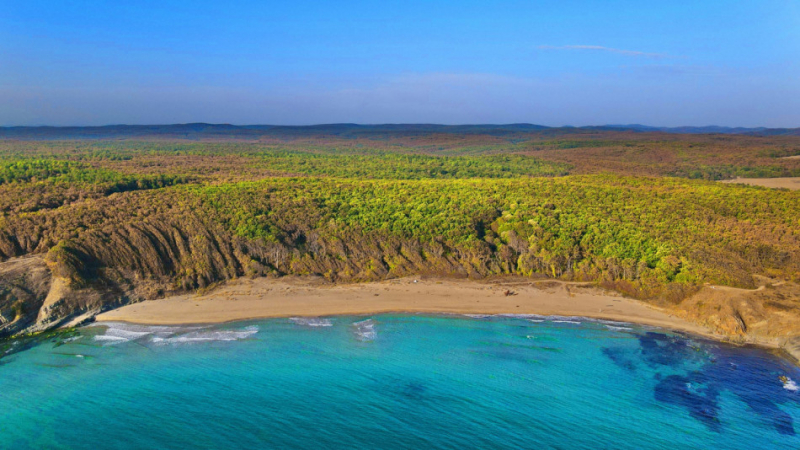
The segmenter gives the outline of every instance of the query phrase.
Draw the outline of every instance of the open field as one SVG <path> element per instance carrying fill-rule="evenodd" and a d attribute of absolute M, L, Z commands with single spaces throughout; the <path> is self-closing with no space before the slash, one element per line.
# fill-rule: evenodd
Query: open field
<path fill-rule="evenodd" d="M 730 180 L 723 180 L 722 182 L 727 183 L 742 184 L 772 188 L 777 188 L 795 190 L 800 189 L 800 177 L 781 177 L 777 178 L 737 178 Z"/>

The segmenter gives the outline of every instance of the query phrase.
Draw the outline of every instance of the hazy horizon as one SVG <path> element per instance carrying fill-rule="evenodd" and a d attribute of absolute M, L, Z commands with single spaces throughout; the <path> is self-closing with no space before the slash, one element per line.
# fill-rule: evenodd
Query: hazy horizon
<path fill-rule="evenodd" d="M 635 123 L 625 124 L 597 124 L 575 125 L 570 124 L 556 125 L 545 125 L 526 122 L 504 123 L 392 123 L 366 123 L 344 122 L 297 124 L 262 123 L 232 123 L 220 122 L 216 123 L 206 122 L 186 122 L 182 123 L 113 123 L 90 125 L 58 125 L 42 124 L 20 125 L 0 125 L 0 128 L 39 128 L 43 127 L 56 128 L 90 128 L 134 126 L 151 126 L 155 127 L 164 126 L 204 125 L 221 126 L 248 127 L 262 127 L 266 126 L 283 127 L 313 127 L 347 125 L 368 127 L 373 126 L 452 126 L 517 126 L 522 125 L 541 126 L 551 128 L 580 128 L 603 127 L 641 127 L 663 129 L 692 128 L 708 128 L 715 127 L 729 129 L 754 129 L 763 128 L 767 129 L 784 128 L 792 129 L 800 126 L 788 127 L 779 127 L 723 125 L 712 124 L 667 126 Z"/>
<path fill-rule="evenodd" d="M 298 125 L 341 123 L 427 123 L 448 124 L 529 123 L 550 126 L 587 126 L 611 124 L 646 124 L 659 127 L 704 126 L 795 128 L 800 122 L 800 4 L 784 0 L 728 2 L 639 2 L 628 0 L 607 4 L 584 2 L 457 2 L 351 2 L 335 5 L 311 0 L 280 4 L 246 1 L 228 6 L 209 1 L 139 2 L 135 5 L 104 1 L 82 8 L 50 0 L 6 4 L 0 23 L 0 126 L 96 126 L 114 124 L 224 123 Z"/>

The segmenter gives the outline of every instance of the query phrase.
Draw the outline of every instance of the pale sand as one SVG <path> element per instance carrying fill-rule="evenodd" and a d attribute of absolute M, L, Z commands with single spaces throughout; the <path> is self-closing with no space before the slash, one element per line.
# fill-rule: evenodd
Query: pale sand
<path fill-rule="evenodd" d="M 796 190 L 800 189 L 800 177 L 785 177 L 781 178 L 738 178 L 730 180 L 723 180 L 722 183 L 728 183 L 743 184 L 767 187 L 770 188 L 784 188 L 792 190 Z"/>
<path fill-rule="evenodd" d="M 360 315 L 389 313 L 525 314 L 575 316 L 643 324 L 683 331 L 711 337 L 716 337 L 705 328 L 673 316 L 642 302 L 607 293 L 587 284 L 551 281 L 512 280 L 506 279 L 484 282 L 446 279 L 410 278 L 359 284 L 329 284 L 301 278 L 273 280 L 261 278 L 236 280 L 203 295 L 189 294 L 133 304 L 100 314 L 95 319 L 99 321 L 118 321 L 157 325 L 214 323 L 248 319 L 305 316 Z M 513 291 L 515 295 L 505 296 L 505 290 Z"/>

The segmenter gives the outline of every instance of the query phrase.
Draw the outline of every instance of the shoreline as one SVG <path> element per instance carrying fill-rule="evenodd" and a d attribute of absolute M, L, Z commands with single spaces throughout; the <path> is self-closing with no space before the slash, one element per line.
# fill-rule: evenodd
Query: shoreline
<path fill-rule="evenodd" d="M 762 339 L 750 337 L 744 340 L 736 340 L 712 331 L 707 327 L 688 321 L 667 310 L 599 288 L 591 283 L 569 282 L 548 279 L 538 280 L 503 277 L 481 281 L 461 279 L 423 277 L 419 276 L 365 283 L 337 284 L 312 277 L 237 279 L 204 292 L 185 294 L 131 304 L 95 316 L 95 323 L 118 322 L 146 325 L 195 325 L 278 318 L 303 317 L 362 316 L 377 314 L 488 315 L 524 315 L 555 316 L 604 320 L 654 327 L 741 346 L 757 346 L 778 354 L 800 366 L 800 350 L 778 339 Z"/>
<path fill-rule="evenodd" d="M 757 340 L 734 341 L 723 335 L 666 325 L 632 320 L 628 318 L 620 318 L 603 316 L 569 315 L 546 315 L 534 313 L 474 313 L 431 311 L 415 311 L 393 310 L 389 311 L 314 315 L 301 315 L 259 316 L 221 321 L 207 322 L 162 322 L 158 323 L 96 317 L 95 321 L 81 326 L 110 324 L 115 323 L 148 326 L 186 326 L 190 325 L 207 326 L 249 321 L 276 319 L 305 318 L 362 317 L 385 314 L 459 317 L 473 319 L 477 316 L 496 317 L 538 317 L 546 320 L 556 318 L 568 320 L 572 319 L 576 320 L 603 321 L 624 325 L 648 327 L 722 343 L 738 347 L 754 347 L 762 349 L 788 361 L 800 368 L 800 352 L 796 355 L 781 345 L 771 340 Z"/>
<path fill-rule="evenodd" d="M 97 315 L 96 322 L 113 321 L 158 325 L 210 324 L 252 319 L 335 316 L 397 313 L 488 314 L 532 314 L 546 316 L 567 316 L 614 320 L 706 333 L 706 329 L 646 303 L 603 290 L 590 283 L 577 283 L 554 280 L 512 280 L 501 278 L 485 281 L 440 278 L 412 277 L 375 282 L 344 284 L 329 283 L 315 278 L 285 277 L 278 279 L 259 278 L 234 280 L 206 292 L 184 294 L 126 305 Z"/>
<path fill-rule="evenodd" d="M 332 284 L 311 278 L 293 277 L 277 279 L 238 279 L 201 294 L 185 294 L 127 305 L 95 316 L 97 322 L 112 321 L 156 325 L 210 324 L 244 320 L 293 317 L 311 317 L 399 313 L 420 314 L 528 314 L 546 316 L 566 316 L 634 323 L 682 331 L 717 339 L 722 338 L 706 328 L 692 323 L 651 305 L 600 289 L 590 283 L 574 283 L 551 280 L 523 280 L 502 278 L 484 281 L 413 277 L 358 284 Z"/>

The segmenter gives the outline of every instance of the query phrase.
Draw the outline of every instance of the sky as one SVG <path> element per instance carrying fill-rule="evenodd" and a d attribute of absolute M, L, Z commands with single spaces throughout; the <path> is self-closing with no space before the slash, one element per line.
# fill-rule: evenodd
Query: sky
<path fill-rule="evenodd" d="M 339 1 L 148 1 L 0 0 L 0 126 L 210 123 L 298 125 L 328 123 L 532 123 L 551 126 L 617 124 L 800 127 L 800 0 L 469 1 Z"/>

